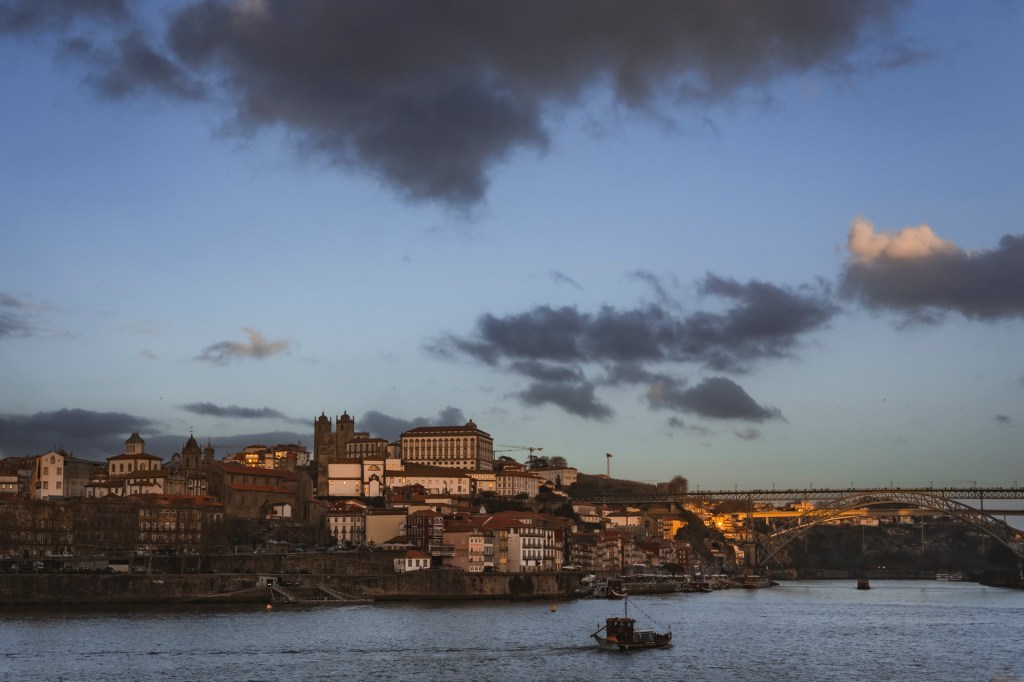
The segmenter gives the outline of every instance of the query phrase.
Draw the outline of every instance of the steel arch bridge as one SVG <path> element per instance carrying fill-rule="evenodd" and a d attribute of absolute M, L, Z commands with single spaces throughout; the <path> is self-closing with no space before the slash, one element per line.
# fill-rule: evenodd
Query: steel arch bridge
<path fill-rule="evenodd" d="M 884 490 L 860 491 L 844 496 L 830 497 L 828 506 L 808 511 L 804 514 L 795 518 L 773 533 L 756 537 L 756 564 L 763 568 L 779 551 L 814 527 L 838 518 L 847 512 L 875 505 L 893 503 L 930 509 L 977 528 L 1008 548 L 1017 558 L 1019 563 L 1024 563 L 1024 535 L 1004 522 L 983 511 L 949 498 L 947 491 L 935 490 L 919 490 L 885 489 Z"/>

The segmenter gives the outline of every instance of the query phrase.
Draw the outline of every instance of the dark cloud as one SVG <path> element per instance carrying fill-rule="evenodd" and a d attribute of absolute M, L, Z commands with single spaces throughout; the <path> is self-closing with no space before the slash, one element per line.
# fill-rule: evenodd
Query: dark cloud
<path fill-rule="evenodd" d="M 390 441 L 397 440 L 404 431 L 423 426 L 435 426 L 464 425 L 468 421 L 461 409 L 449 406 L 440 412 L 436 418 L 426 418 L 420 417 L 409 420 L 390 416 L 377 411 L 370 411 L 360 417 L 356 424 L 356 428 L 361 431 L 366 431 L 376 437 L 384 438 Z"/>
<path fill-rule="evenodd" d="M 567 284 L 576 289 L 582 291 L 583 288 L 577 281 L 561 272 L 553 270 L 549 272 L 549 275 L 554 282 Z"/>
<path fill-rule="evenodd" d="M 614 414 L 611 408 L 597 400 L 595 396 L 594 385 L 589 382 L 534 382 L 525 390 L 514 395 L 523 403 L 532 406 L 539 406 L 545 404 L 555 404 L 567 412 L 585 418 L 603 421 L 610 419 Z"/>
<path fill-rule="evenodd" d="M 281 340 L 270 342 L 264 340 L 261 333 L 255 329 L 244 328 L 250 338 L 248 343 L 228 341 L 222 341 L 211 345 L 204 349 L 200 355 L 194 359 L 218 365 L 225 365 L 234 360 L 245 358 L 253 358 L 262 359 L 285 351 L 289 348 L 290 342 L 286 340 Z"/>
<path fill-rule="evenodd" d="M 798 344 L 798 336 L 825 326 L 838 311 L 825 284 L 794 291 L 758 281 L 743 283 L 710 275 L 699 285 L 702 293 L 730 300 L 734 304 L 724 312 L 699 312 L 680 318 L 665 307 L 656 304 L 622 311 L 606 305 L 595 313 L 581 312 L 574 307 L 538 306 L 526 312 L 499 317 L 487 313 L 478 319 L 476 333 L 469 337 L 446 337 L 433 344 L 432 351 L 447 356 L 466 355 L 492 366 L 503 360 L 563 363 L 599 362 L 626 365 L 648 362 L 692 362 L 717 370 L 744 371 L 757 359 L 788 357 Z"/>
<path fill-rule="evenodd" d="M 744 428 L 733 432 L 738 439 L 749 441 L 762 439 L 763 435 L 760 430 L 753 427 Z"/>
<path fill-rule="evenodd" d="M 313 151 L 332 164 L 369 173 L 404 196 L 464 207 L 480 202 L 488 187 L 490 171 L 520 149 L 545 150 L 548 145 L 547 115 L 575 105 L 587 91 L 608 87 L 617 103 L 631 110 L 650 111 L 692 99 L 719 100 L 748 87 L 762 88 L 778 77 L 818 69 L 837 73 L 879 64 L 871 59 L 888 44 L 885 34 L 898 3 L 875 0 L 824 3 L 817 0 L 654 0 L 639 6 L 614 0 L 479 3 L 382 0 L 372 2 L 196 0 L 178 5 L 151 44 L 123 43 L 127 28 L 112 29 L 108 42 L 121 45 L 104 62 L 86 61 L 93 71 L 88 81 L 113 96 L 153 89 L 177 96 L 196 97 L 200 81 L 231 108 L 239 130 L 286 129 L 303 149 Z M 1 4 L 0 16 L 10 31 L 60 28 L 88 9 L 95 15 L 121 18 L 122 3 L 26 0 Z"/>
<path fill-rule="evenodd" d="M 1001 414 L 996 414 L 994 420 L 1000 425 L 1013 425 L 1014 421 L 1011 417 Z"/>
<path fill-rule="evenodd" d="M 125 440 L 134 432 L 139 432 L 145 441 L 145 452 L 167 459 L 184 445 L 189 435 L 161 433 L 163 425 L 158 420 L 117 412 L 97 412 L 75 408 L 38 413 L 30 415 L 0 414 L 0 457 L 36 455 L 59 447 L 77 457 L 98 461 L 123 452 Z M 210 443 L 216 448 L 218 458 L 257 443 L 272 445 L 283 443 L 312 443 L 312 424 L 302 432 L 283 431 L 243 434 L 213 438 L 196 436 L 203 444 Z"/>
<path fill-rule="evenodd" d="M 30 415 L 0 415 L 0 452 L 5 456 L 22 456 L 36 454 L 60 447 L 80 457 L 108 456 L 122 452 L 124 440 L 133 432 L 153 431 L 159 429 L 161 423 L 148 418 L 117 412 L 97 412 L 80 409 L 62 409 L 49 412 L 40 412 Z"/>
<path fill-rule="evenodd" d="M 278 410 L 267 407 L 259 408 L 246 408 L 235 405 L 225 406 L 219 406 L 209 402 L 200 402 L 181 405 L 182 409 L 193 414 L 226 418 L 251 419 L 290 419 Z"/>
<path fill-rule="evenodd" d="M 672 416 L 667 421 L 667 425 L 674 429 L 689 431 L 705 437 L 712 435 L 711 429 L 700 425 L 692 425 L 688 424 L 681 418 L 677 416 Z"/>
<path fill-rule="evenodd" d="M 31 335 L 34 329 L 30 321 L 29 307 L 21 301 L 9 295 L 0 293 L 0 338 L 7 337 L 22 337 Z"/>
<path fill-rule="evenodd" d="M 697 286 L 703 296 L 725 302 L 724 309 L 683 314 L 656 277 L 647 273 L 633 275 L 652 285 L 664 302 L 620 310 L 607 305 L 590 314 L 571 306 L 556 308 L 544 305 L 501 317 L 489 313 L 478 318 L 475 332 L 467 336 L 446 336 L 427 346 L 431 352 L 446 358 L 466 357 L 530 379 L 535 383 L 516 395 L 527 405 L 554 404 L 575 415 L 607 420 L 614 412 L 596 397 L 595 388 L 603 386 L 639 385 L 677 387 L 678 380 L 654 368 L 668 364 L 691 364 L 718 371 L 744 372 L 761 360 L 791 357 L 800 345 L 802 336 L 825 327 L 840 310 L 832 301 L 832 290 L 823 282 L 793 290 L 758 281 L 741 282 L 708 274 Z M 672 394 L 649 404 L 714 416 L 709 394 Z M 729 418 L 762 420 L 778 416 L 750 401 L 744 406 L 735 391 L 722 408 Z"/>
<path fill-rule="evenodd" d="M 128 18 L 124 0 L 5 0 L 0 3 L 0 33 L 28 33 L 46 29 L 64 28 L 72 24 L 78 19 L 121 20 Z"/>
<path fill-rule="evenodd" d="M 759 422 L 784 418 L 778 408 L 763 406 L 756 403 L 743 388 L 728 378 L 720 377 L 713 377 L 704 380 L 695 387 L 687 388 L 682 383 L 663 380 L 655 383 L 649 389 L 646 396 L 649 403 L 653 408 L 666 409 L 693 413 L 707 418 L 741 420 Z"/>
<path fill-rule="evenodd" d="M 655 292 L 658 302 L 663 304 L 673 301 L 660 278 L 647 271 L 639 270 L 630 274 L 631 278 L 646 284 Z"/>
<path fill-rule="evenodd" d="M 518 361 L 510 364 L 509 369 L 514 372 L 539 381 L 561 383 L 582 381 L 584 377 L 580 368 L 565 366 L 537 361 Z"/>
<path fill-rule="evenodd" d="M 1005 235 L 994 250 L 969 252 L 943 242 L 940 248 L 932 244 L 909 256 L 885 252 L 857 253 L 862 257 L 847 264 L 842 275 L 841 291 L 871 309 L 893 311 L 903 316 L 908 323 L 934 323 L 950 312 L 958 313 L 969 319 L 991 321 L 1024 317 L 1024 235 Z M 903 230 L 895 239 L 913 230 Z M 928 229 L 928 234 L 933 241 L 937 240 Z"/>
<path fill-rule="evenodd" d="M 65 55 L 94 64 L 96 68 L 85 78 L 85 82 L 106 97 L 119 99 L 149 91 L 187 100 L 199 100 L 205 96 L 204 84 L 193 79 L 182 66 L 151 46 L 139 32 L 133 31 L 122 37 L 113 50 L 99 49 L 89 42 L 81 39 L 68 40 L 64 44 Z"/>

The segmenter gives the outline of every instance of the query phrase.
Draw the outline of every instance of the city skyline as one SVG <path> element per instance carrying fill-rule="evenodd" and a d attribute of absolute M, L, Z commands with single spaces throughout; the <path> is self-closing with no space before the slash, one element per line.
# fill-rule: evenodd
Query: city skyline
<path fill-rule="evenodd" d="M 1023 480 L 1024 365 L 1020 351 L 1024 297 L 1024 160 L 1022 8 L 1018 3 L 742 3 L 734 14 L 724 4 L 654 3 L 641 11 L 614 3 L 466 7 L 385 2 L 357 9 L 328 2 L 36 3 L 0 0 L 0 53 L 5 61 L 0 167 L 4 209 L 0 215 L 0 457 L 30 455 L 61 446 L 91 460 L 110 456 L 136 430 L 162 458 L 180 449 L 190 432 L 225 455 L 257 441 L 312 443 L 313 419 L 349 412 L 358 430 L 395 440 L 408 427 L 474 422 L 497 443 L 542 448 L 586 473 L 604 473 L 609 452 L 613 477 L 666 481 L 678 473 L 700 488 L 907 485 L 1014 485 Z"/>

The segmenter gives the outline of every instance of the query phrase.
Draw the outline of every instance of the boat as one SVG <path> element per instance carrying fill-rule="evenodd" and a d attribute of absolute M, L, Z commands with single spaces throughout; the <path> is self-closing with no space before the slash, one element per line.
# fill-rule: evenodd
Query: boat
<path fill-rule="evenodd" d="M 870 589 L 870 584 L 868 578 L 861 578 L 857 580 L 857 590 L 866 590 Z"/>
<path fill-rule="evenodd" d="M 743 589 L 758 589 L 772 586 L 769 578 L 756 575 L 749 575 L 744 578 L 742 585 Z"/>
<path fill-rule="evenodd" d="M 624 617 L 608 617 L 605 624 L 592 634 L 601 649 L 608 650 L 629 651 L 643 649 L 661 648 L 670 645 L 672 638 L 672 632 L 660 633 L 646 629 L 636 629 L 636 620 L 628 616 L 628 597 L 624 606 Z"/>
<path fill-rule="evenodd" d="M 595 584 L 590 594 L 592 598 L 615 599 L 623 599 L 626 595 L 625 591 L 621 590 L 621 584 L 614 581 L 607 581 Z M 620 589 L 616 589 L 618 586 Z"/>

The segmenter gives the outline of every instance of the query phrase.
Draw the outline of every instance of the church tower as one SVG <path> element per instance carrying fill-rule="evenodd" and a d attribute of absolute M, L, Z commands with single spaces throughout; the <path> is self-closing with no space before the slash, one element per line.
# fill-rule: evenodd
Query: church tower
<path fill-rule="evenodd" d="M 329 464 L 345 457 L 346 451 L 346 444 L 355 437 L 355 419 L 346 412 L 336 419 L 336 429 L 332 431 L 332 426 L 329 418 L 323 412 L 314 422 L 314 432 L 313 455 L 316 464 L 317 476 L 317 495 L 327 496 L 329 490 L 328 477 L 328 468 Z"/>
<path fill-rule="evenodd" d="M 196 470 L 200 469 L 201 459 L 202 453 L 200 447 L 192 434 L 190 434 L 190 437 L 181 451 L 182 465 L 183 469 L 188 470 Z"/>

